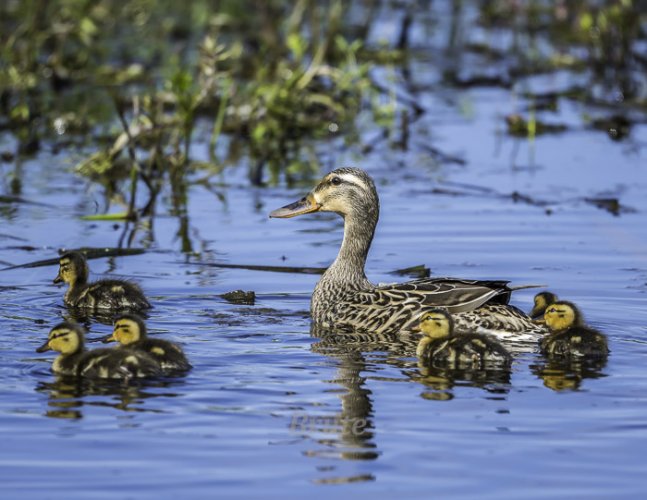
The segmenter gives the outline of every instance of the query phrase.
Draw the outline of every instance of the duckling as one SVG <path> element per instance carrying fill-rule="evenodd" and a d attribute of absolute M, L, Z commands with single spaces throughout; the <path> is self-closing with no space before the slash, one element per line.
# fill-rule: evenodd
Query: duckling
<path fill-rule="evenodd" d="M 558 297 L 553 293 L 548 291 L 544 291 L 539 293 L 535 295 L 534 300 L 534 305 L 532 310 L 529 315 L 534 321 L 542 320 L 547 307 L 553 304 L 558 301 Z"/>
<path fill-rule="evenodd" d="M 557 301 L 546 309 L 544 319 L 550 331 L 549 335 L 540 340 L 540 347 L 543 355 L 569 358 L 573 357 L 578 358 L 582 357 L 591 358 L 605 358 L 609 352 L 606 336 L 602 333 L 585 325 L 580 311 L 573 303 L 565 301 Z"/>
<path fill-rule="evenodd" d="M 105 343 L 116 341 L 120 342 L 120 347 L 132 349 L 140 352 L 144 352 L 152 356 L 159 363 L 163 370 L 174 371 L 185 371 L 192 368 L 180 346 L 167 340 L 149 338 L 147 335 L 147 329 L 143 319 L 136 315 L 132 314 L 123 314 L 118 316 L 114 322 L 114 328 L 113 333 L 101 340 Z"/>
<path fill-rule="evenodd" d="M 67 306 L 95 310 L 144 309 L 152 307 L 138 285 L 124 280 L 112 279 L 104 279 L 92 283 L 88 283 L 89 270 L 85 256 L 79 252 L 68 252 L 61 256 L 59 262 L 60 266 L 58 274 L 54 280 L 54 284 L 64 282 L 69 284 L 69 288 L 65 294 L 64 301 Z"/>
<path fill-rule="evenodd" d="M 83 328 L 78 324 L 71 322 L 62 322 L 54 327 L 49 333 L 47 341 L 35 351 L 40 353 L 52 350 L 61 353 L 54 361 L 52 365 L 52 371 L 58 375 L 93 378 L 110 379 L 126 379 L 161 375 L 161 369 L 158 363 L 149 355 L 145 353 L 131 350 L 97 349 L 89 351 L 85 349 L 85 337 Z"/>
<path fill-rule="evenodd" d="M 432 309 L 421 317 L 419 328 L 424 334 L 418 345 L 416 352 L 421 361 L 437 364 L 445 364 L 452 368 L 467 367 L 480 369 L 489 364 L 495 364 L 506 368 L 510 366 L 512 359 L 509 353 L 496 341 L 486 335 L 475 333 L 466 333 L 454 334 L 454 322 L 450 313 L 443 309 Z"/>

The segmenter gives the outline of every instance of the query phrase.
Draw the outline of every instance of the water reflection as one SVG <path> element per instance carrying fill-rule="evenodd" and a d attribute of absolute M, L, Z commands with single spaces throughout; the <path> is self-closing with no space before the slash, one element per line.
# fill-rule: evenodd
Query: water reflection
<path fill-rule="evenodd" d="M 378 353 L 385 353 L 380 362 L 396 368 L 408 379 L 425 387 L 422 397 L 426 399 L 445 400 L 452 399 L 454 387 L 477 387 L 490 394 L 507 394 L 510 389 L 511 370 L 493 366 L 478 370 L 444 368 L 419 364 L 407 358 L 414 358 L 419 336 L 414 334 L 405 337 L 382 335 L 378 337 L 370 334 L 336 332 L 322 329 L 313 325 L 310 334 L 319 340 L 311 346 L 312 351 L 322 354 L 335 361 L 338 368 L 334 378 L 323 383 L 338 385 L 333 391 L 340 393 L 341 409 L 331 415 L 302 411 L 293 415 L 290 425 L 292 430 L 324 447 L 307 451 L 304 455 L 312 457 L 338 458 L 345 460 L 377 460 L 381 453 L 375 440 L 375 414 L 371 390 L 367 388 L 364 373 L 373 371 L 367 358 Z M 369 474 L 317 479 L 317 483 L 343 483 L 375 480 L 375 476 Z"/>
<path fill-rule="evenodd" d="M 543 381 L 544 386 L 555 391 L 574 390 L 578 390 L 585 379 L 595 379 L 608 376 L 602 371 L 606 366 L 607 360 L 607 356 L 595 359 L 585 358 L 576 359 L 542 358 L 541 362 L 530 365 L 530 371 Z"/>
<path fill-rule="evenodd" d="M 164 397 L 178 397 L 182 391 L 168 391 L 168 389 L 179 387 L 183 384 L 181 379 L 160 379 L 141 381 L 131 381 L 127 383 L 107 380 L 96 381 L 72 377 L 56 376 L 54 382 L 39 382 L 35 388 L 36 392 L 47 395 L 48 399 L 47 403 L 48 408 L 44 415 L 51 418 L 70 419 L 78 419 L 83 418 L 83 408 L 89 406 L 109 407 L 126 412 L 140 412 L 163 413 L 163 410 L 152 408 L 146 403 L 153 398 Z M 93 396 L 103 396 L 99 399 L 92 399 Z M 164 392 L 159 391 L 166 388 Z"/>
<path fill-rule="evenodd" d="M 511 370 L 498 367 L 487 367 L 479 369 L 467 368 L 456 369 L 419 363 L 418 364 L 419 371 L 409 373 L 411 379 L 425 386 L 428 390 L 420 394 L 424 399 L 441 400 L 450 400 L 454 398 L 453 388 L 457 387 L 473 387 L 482 389 L 486 392 L 500 394 L 507 394 L 511 386 Z"/>

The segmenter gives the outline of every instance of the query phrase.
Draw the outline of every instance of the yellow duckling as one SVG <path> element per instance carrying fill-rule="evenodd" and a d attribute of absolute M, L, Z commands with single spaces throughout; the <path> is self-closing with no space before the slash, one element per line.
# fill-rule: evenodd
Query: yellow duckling
<path fill-rule="evenodd" d="M 150 304 L 139 286 L 128 281 L 115 279 L 104 279 L 92 283 L 88 283 L 89 270 L 85 256 L 79 252 L 68 252 L 61 256 L 59 262 L 60 266 L 58 274 L 54 280 L 54 284 L 64 282 L 70 285 L 63 300 L 67 306 L 96 310 L 142 309 L 151 308 Z"/>
<path fill-rule="evenodd" d="M 160 365 L 150 356 L 145 353 L 131 350 L 97 349 L 89 351 L 85 349 L 84 329 L 79 325 L 71 322 L 62 322 L 54 327 L 49 333 L 47 341 L 35 351 L 40 353 L 52 350 L 61 353 L 52 363 L 52 371 L 58 375 L 108 379 L 126 379 L 161 375 Z"/>
<path fill-rule="evenodd" d="M 534 305 L 532 310 L 529 315 L 534 321 L 543 319 L 544 314 L 548 306 L 553 304 L 558 301 L 558 297 L 554 293 L 547 291 L 541 292 L 535 295 L 534 300 Z"/>
<path fill-rule="evenodd" d="M 480 369 L 491 364 L 509 368 L 512 360 L 511 356 L 497 341 L 483 334 L 471 333 L 454 334 L 454 323 L 451 315 L 445 309 L 434 309 L 422 315 L 419 326 L 424 336 L 419 343 L 416 352 L 420 360 L 434 364 L 443 364 L 452 368 L 473 368 Z"/>
<path fill-rule="evenodd" d="M 159 363 L 163 370 L 172 371 L 188 371 L 191 367 L 181 347 L 176 344 L 166 340 L 147 337 L 147 329 L 145 323 L 139 316 L 132 314 L 123 314 L 118 316 L 114 322 L 114 328 L 113 333 L 105 337 L 102 341 L 105 343 L 114 341 L 118 341 L 122 347 L 138 351 L 145 352 L 153 357 Z"/>
<path fill-rule="evenodd" d="M 600 332 L 585 325 L 579 309 L 573 303 L 565 301 L 558 301 L 548 307 L 544 315 L 544 321 L 551 332 L 540 341 L 541 352 L 548 356 L 554 356 L 568 358 L 572 357 L 603 358 L 607 356 L 609 351 L 606 336 Z"/>

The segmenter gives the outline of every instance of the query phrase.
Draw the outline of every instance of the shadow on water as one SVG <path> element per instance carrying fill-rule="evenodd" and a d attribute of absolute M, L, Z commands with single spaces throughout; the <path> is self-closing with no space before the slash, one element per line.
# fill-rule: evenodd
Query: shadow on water
<path fill-rule="evenodd" d="M 182 378 L 164 379 L 154 379 L 137 381 L 123 382 L 104 380 L 98 381 L 69 377 L 55 376 L 55 380 L 51 382 L 39 382 L 34 390 L 47 396 L 47 410 L 44 415 L 51 418 L 70 419 L 78 419 L 83 418 L 83 408 L 88 406 L 107 407 L 126 412 L 140 412 L 163 413 L 165 411 L 149 407 L 150 400 L 154 398 L 173 398 L 181 396 L 184 391 Z"/>

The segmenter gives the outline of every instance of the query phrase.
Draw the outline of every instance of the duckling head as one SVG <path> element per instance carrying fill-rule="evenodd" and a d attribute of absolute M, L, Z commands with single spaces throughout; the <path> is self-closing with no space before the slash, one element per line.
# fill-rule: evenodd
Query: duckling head
<path fill-rule="evenodd" d="M 534 305 L 532 310 L 530 313 L 530 317 L 533 319 L 537 319 L 541 318 L 544 314 L 548 306 L 558 301 L 558 297 L 553 293 L 548 291 L 544 291 L 539 293 L 535 295 L 534 300 Z"/>
<path fill-rule="evenodd" d="M 419 328 L 426 337 L 433 339 L 438 339 L 447 337 L 453 333 L 453 320 L 450 313 L 443 309 L 434 309 L 424 313 L 421 318 Z"/>
<path fill-rule="evenodd" d="M 128 345 L 147 337 L 146 326 L 142 318 L 133 314 L 124 314 L 119 316 L 118 316 L 114 322 L 114 332 L 101 340 L 105 343 L 116 341 L 123 345 Z"/>
<path fill-rule="evenodd" d="M 47 341 L 36 350 L 36 352 L 45 352 L 51 350 L 56 351 L 64 355 L 74 354 L 84 348 L 84 330 L 80 325 L 70 322 L 62 322 L 51 329 L 49 333 Z"/>
<path fill-rule="evenodd" d="M 579 310 L 573 303 L 564 301 L 558 301 L 547 307 L 544 316 L 545 323 L 552 332 L 557 332 L 565 330 L 571 327 L 580 325 L 582 322 L 581 314 Z"/>
<path fill-rule="evenodd" d="M 347 167 L 334 170 L 325 176 L 309 194 L 296 202 L 270 212 L 270 218 L 287 218 L 318 211 L 333 212 L 338 214 L 345 218 L 350 215 L 356 220 L 377 220 L 379 213 L 379 198 L 373 181 L 366 172 L 358 168 Z"/>
<path fill-rule="evenodd" d="M 64 282 L 69 284 L 82 283 L 86 283 L 89 275 L 89 270 L 85 256 L 79 252 L 67 252 L 60 257 L 59 262 L 59 272 L 53 282 L 58 283 Z"/>

